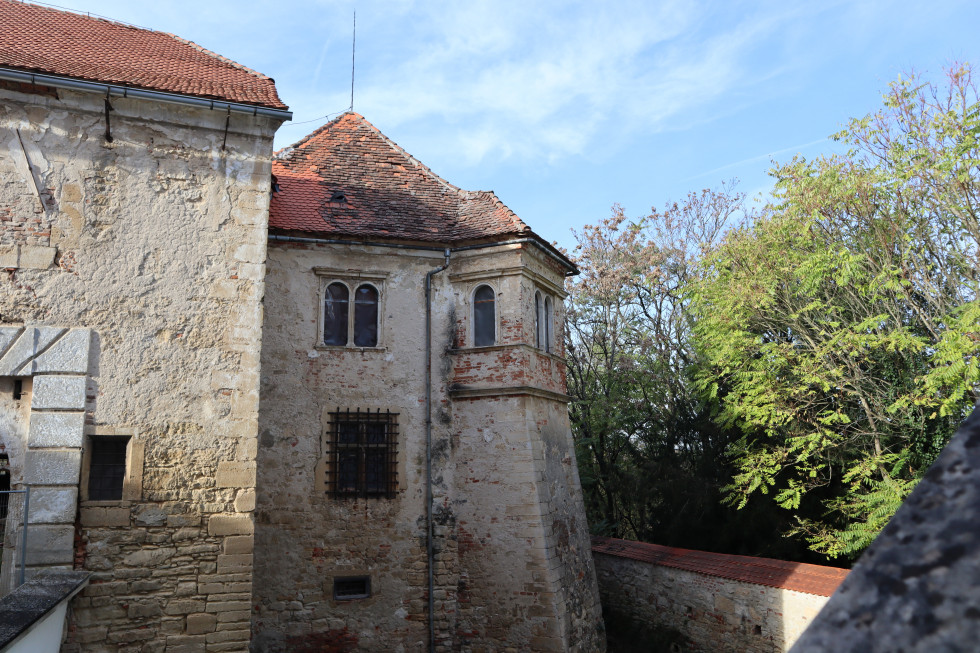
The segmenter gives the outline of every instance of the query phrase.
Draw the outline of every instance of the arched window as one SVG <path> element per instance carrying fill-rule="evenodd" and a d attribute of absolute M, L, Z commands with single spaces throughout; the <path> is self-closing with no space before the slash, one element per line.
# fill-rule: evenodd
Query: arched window
<path fill-rule="evenodd" d="M 327 287 L 324 298 L 323 344 L 328 345 L 336 345 L 343 346 L 347 345 L 348 339 L 349 304 L 349 289 L 343 284 L 335 281 Z"/>
<path fill-rule="evenodd" d="M 354 307 L 354 345 L 362 347 L 376 347 L 378 340 L 378 306 L 379 294 L 376 288 L 368 284 L 363 284 L 355 290 Z"/>
<path fill-rule="evenodd" d="M 536 291 L 535 296 L 535 342 L 537 348 L 542 349 L 544 344 L 543 332 L 544 322 L 544 305 L 542 295 L 540 291 Z"/>
<path fill-rule="evenodd" d="M 482 285 L 474 292 L 473 317 L 474 347 L 491 346 L 495 344 L 495 293 L 493 288 L 487 285 Z"/>
<path fill-rule="evenodd" d="M 544 350 L 550 353 L 553 348 L 553 336 L 552 331 L 553 327 L 552 302 L 551 297 L 549 296 L 544 298 L 544 326 L 543 330 L 544 344 Z"/>

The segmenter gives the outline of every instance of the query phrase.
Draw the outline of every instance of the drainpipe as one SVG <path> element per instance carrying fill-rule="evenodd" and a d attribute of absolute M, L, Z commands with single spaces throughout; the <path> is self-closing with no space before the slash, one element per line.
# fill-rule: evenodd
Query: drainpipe
<path fill-rule="evenodd" d="M 434 563 L 433 540 L 433 504 L 432 481 L 432 421 L 431 394 L 432 388 L 431 365 L 431 283 L 432 277 L 448 267 L 450 260 L 450 249 L 444 249 L 445 261 L 443 265 L 427 272 L 425 282 L 425 356 L 426 360 L 425 371 L 426 449 L 426 529 L 428 609 L 429 653 L 434 653 L 435 640 L 434 617 Z"/>

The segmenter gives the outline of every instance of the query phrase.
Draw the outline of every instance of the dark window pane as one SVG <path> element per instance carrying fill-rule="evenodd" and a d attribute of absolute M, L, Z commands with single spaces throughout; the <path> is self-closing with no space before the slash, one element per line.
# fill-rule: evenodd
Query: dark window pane
<path fill-rule="evenodd" d="M 366 444 L 385 444 L 386 440 L 386 423 L 379 422 L 365 424 L 365 440 Z"/>
<path fill-rule="evenodd" d="M 340 451 L 338 457 L 337 482 L 337 488 L 338 492 L 353 492 L 357 490 L 358 463 L 358 453 L 356 449 L 352 451 Z"/>
<path fill-rule="evenodd" d="M 544 304 L 545 308 L 544 315 L 544 347 L 546 352 L 551 352 L 553 343 L 552 342 L 552 302 L 550 297 L 546 297 Z"/>
<path fill-rule="evenodd" d="M 358 422 L 354 421 L 343 421 L 338 423 L 337 428 L 337 442 L 341 444 L 357 444 L 358 440 Z"/>
<path fill-rule="evenodd" d="M 488 286 L 480 286 L 474 295 L 474 307 L 473 311 L 474 321 L 474 346 L 492 346 L 495 342 L 495 321 L 494 290 Z"/>
<path fill-rule="evenodd" d="M 365 489 L 367 493 L 377 494 L 385 491 L 386 453 L 384 449 L 369 449 L 365 451 Z"/>
<path fill-rule="evenodd" d="M 536 346 L 541 349 L 542 347 L 543 305 L 542 296 L 540 292 L 535 293 L 535 330 Z"/>
<path fill-rule="evenodd" d="M 125 474 L 126 462 L 127 438 L 104 438 L 94 437 L 90 440 L 92 446 L 89 471 L 89 500 L 121 500 Z"/>
<path fill-rule="evenodd" d="M 348 335 L 349 292 L 346 286 L 340 283 L 334 283 L 329 285 L 326 291 L 324 303 L 324 336 L 323 340 L 325 345 L 347 345 Z"/>
<path fill-rule="evenodd" d="M 378 291 L 372 286 L 366 284 L 359 287 L 355 293 L 354 324 L 354 346 L 371 347 L 377 346 L 378 304 Z"/>

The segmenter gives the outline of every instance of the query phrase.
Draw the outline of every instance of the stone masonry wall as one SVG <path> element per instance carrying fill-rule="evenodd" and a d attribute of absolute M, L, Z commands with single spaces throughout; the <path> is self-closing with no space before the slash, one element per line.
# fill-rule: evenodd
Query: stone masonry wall
<path fill-rule="evenodd" d="M 603 608 L 612 623 L 632 623 L 673 629 L 684 637 L 687 650 L 726 653 L 769 653 L 788 650 L 825 604 L 829 597 L 728 579 L 596 552 L 594 558 Z"/>
<path fill-rule="evenodd" d="M 106 143 L 102 97 L 47 88 L 42 94 L 0 88 L 0 269 L 0 325 L 90 330 L 89 371 L 84 385 L 84 442 L 94 435 L 129 438 L 127 473 L 122 501 L 88 502 L 85 463 L 76 468 L 81 494 L 75 533 L 75 566 L 94 572 L 88 588 L 73 602 L 74 619 L 67 649 L 90 651 L 244 651 L 248 649 L 260 338 L 272 138 L 277 120 L 232 115 L 225 152 L 221 148 L 226 114 L 132 99 L 113 99 L 112 143 Z"/>
<path fill-rule="evenodd" d="M 258 651 L 425 649 L 428 634 L 425 543 L 424 276 L 443 262 L 442 253 L 353 246 L 287 244 L 270 245 L 267 305 L 263 347 L 257 508 L 254 642 Z M 555 357 L 534 352 L 527 268 L 542 264 L 519 248 L 503 247 L 453 257 L 450 268 L 433 279 L 433 451 L 435 623 L 437 650 L 602 651 L 598 597 L 588 553 L 588 535 L 573 465 L 565 405 L 557 400 L 561 379 Z M 326 496 L 323 473 L 328 412 L 340 407 L 398 412 L 398 490 L 396 498 L 338 499 Z M 382 288 L 380 344 L 377 348 L 319 347 L 321 290 L 335 278 L 357 286 L 363 278 Z M 479 283 L 491 283 L 497 292 L 498 346 L 468 352 L 470 297 Z M 354 601 L 336 601 L 332 595 L 334 577 L 370 575 L 372 597 Z M 497 358 L 463 387 L 456 380 L 460 361 L 483 353 Z M 548 374 L 529 375 L 530 361 L 539 355 Z M 535 387 L 542 398 L 527 395 Z"/>

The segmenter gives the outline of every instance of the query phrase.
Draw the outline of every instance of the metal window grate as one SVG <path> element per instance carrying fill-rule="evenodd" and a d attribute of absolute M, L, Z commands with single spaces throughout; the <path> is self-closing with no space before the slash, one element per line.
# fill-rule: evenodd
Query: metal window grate
<path fill-rule="evenodd" d="M 369 598 L 371 595 L 371 585 L 369 576 L 361 576 L 359 577 L 346 577 L 334 578 L 333 587 L 333 593 L 334 599 L 339 601 Z"/>
<path fill-rule="evenodd" d="M 102 437 L 92 436 L 91 441 L 91 453 L 89 471 L 88 499 L 93 500 L 118 500 L 122 498 L 126 467 L 127 447 L 129 438 L 113 437 Z"/>
<path fill-rule="evenodd" d="M 397 413 L 376 411 L 338 410 L 329 414 L 327 468 L 326 481 L 328 494 L 336 498 L 355 497 L 380 497 L 393 498 L 397 491 Z"/>

